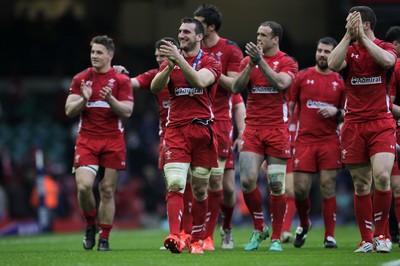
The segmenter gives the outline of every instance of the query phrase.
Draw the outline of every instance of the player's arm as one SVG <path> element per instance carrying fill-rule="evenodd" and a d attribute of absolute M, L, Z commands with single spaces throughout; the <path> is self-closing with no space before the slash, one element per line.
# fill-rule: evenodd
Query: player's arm
<path fill-rule="evenodd" d="M 245 117 L 246 113 L 245 106 L 244 102 L 239 102 L 241 103 L 235 104 L 232 108 L 232 110 L 238 135 L 237 136 L 236 140 L 234 142 L 233 146 L 240 152 L 242 148 L 242 135 L 244 131 L 245 127 Z"/>
<path fill-rule="evenodd" d="M 294 101 L 290 101 L 289 104 L 289 120 L 288 124 L 290 124 L 292 120 L 294 112 L 294 110 L 296 103 Z"/>
<path fill-rule="evenodd" d="M 251 60 L 250 59 L 248 63 L 241 72 L 233 79 L 232 86 L 232 92 L 235 94 L 237 94 L 244 90 L 246 88 L 249 81 L 250 76 L 251 72 L 255 65 L 253 64 Z"/>
<path fill-rule="evenodd" d="M 179 67 L 186 79 L 189 84 L 196 88 L 205 88 L 211 85 L 215 82 L 215 77 L 211 70 L 206 68 L 201 68 L 201 69 L 197 71 L 186 61 L 184 57 L 180 56 L 175 58 L 176 60 L 175 62 Z"/>
<path fill-rule="evenodd" d="M 86 104 L 90 98 L 92 94 L 92 89 L 91 87 L 86 85 L 84 81 L 82 79 L 80 87 L 81 95 L 75 94 L 70 94 L 67 98 L 65 106 L 65 111 L 67 116 L 70 117 L 74 117 L 80 114 L 84 108 Z"/>
<path fill-rule="evenodd" d="M 338 72 L 343 69 L 347 66 L 347 62 L 345 60 L 349 45 L 350 45 L 351 41 L 355 36 L 355 27 L 357 23 L 356 17 L 354 12 L 350 13 L 346 19 L 346 32 L 345 34 L 339 43 L 333 50 L 329 56 L 328 59 L 328 67 L 333 71 Z"/>
<path fill-rule="evenodd" d="M 290 75 L 284 72 L 277 73 L 267 64 L 265 60 L 261 60 L 258 64 L 260 70 L 270 85 L 279 90 L 283 90 L 289 87 L 291 84 L 293 80 L 290 76 Z"/>
<path fill-rule="evenodd" d="M 359 42 L 363 44 L 366 48 L 369 54 L 377 64 L 381 66 L 382 68 L 387 69 L 394 66 L 394 65 L 396 61 L 396 56 L 393 54 L 383 49 L 376 44 L 364 35 L 364 36 L 359 39 Z"/>
<path fill-rule="evenodd" d="M 101 89 L 99 94 L 110 106 L 115 113 L 119 116 L 123 118 L 128 118 L 131 116 L 133 109 L 133 101 L 129 101 L 123 100 L 125 101 L 120 101 L 112 95 L 112 90 L 110 87 L 106 86 Z"/>
<path fill-rule="evenodd" d="M 228 72 L 227 75 L 221 74 L 219 81 L 219 85 L 227 91 L 230 92 L 232 87 L 234 77 L 238 76 L 237 75 L 237 72 Z"/>
<path fill-rule="evenodd" d="M 156 75 L 153 79 L 151 83 L 150 89 L 154 94 L 158 94 L 167 84 L 169 81 L 171 71 L 172 73 L 173 68 L 171 65 L 171 68 L 168 62 L 168 66 L 163 69 L 158 73 Z"/>
<path fill-rule="evenodd" d="M 132 78 L 130 79 L 134 90 L 136 90 L 140 89 L 141 86 L 140 85 L 139 80 L 138 82 L 137 78 Z"/>

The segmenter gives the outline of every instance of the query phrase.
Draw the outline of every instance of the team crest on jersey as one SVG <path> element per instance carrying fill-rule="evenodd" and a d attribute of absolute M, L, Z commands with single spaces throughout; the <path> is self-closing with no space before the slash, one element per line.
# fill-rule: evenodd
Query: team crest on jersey
<path fill-rule="evenodd" d="M 346 159 L 347 150 L 343 149 L 341 153 L 342 155 L 342 159 Z"/>
<path fill-rule="evenodd" d="M 337 89 L 337 85 L 338 87 L 339 83 L 335 81 L 332 82 L 333 90 L 336 91 Z"/>
<path fill-rule="evenodd" d="M 85 81 L 85 85 L 88 87 L 91 87 L 93 83 L 93 82 L 89 80 L 90 81 Z"/>
<path fill-rule="evenodd" d="M 220 52 L 218 52 L 214 55 L 219 59 L 220 59 L 223 53 L 219 51 Z"/>
<path fill-rule="evenodd" d="M 172 152 L 169 150 L 168 149 L 165 153 L 166 157 L 166 160 L 171 160 L 171 156 Z"/>
<path fill-rule="evenodd" d="M 354 58 L 358 59 L 359 58 L 359 54 L 355 54 L 353 53 L 352 52 L 351 57 Z"/>
<path fill-rule="evenodd" d="M 298 167 L 298 163 L 301 161 L 297 158 L 292 162 L 294 162 L 294 166 L 292 167 L 297 168 Z"/>
<path fill-rule="evenodd" d="M 108 85 L 107 86 L 112 88 L 113 86 L 114 88 L 115 80 L 116 79 L 111 79 L 108 81 Z"/>
<path fill-rule="evenodd" d="M 279 63 L 281 62 L 277 61 L 274 61 L 273 64 L 273 70 L 276 71 L 277 71 Z"/>

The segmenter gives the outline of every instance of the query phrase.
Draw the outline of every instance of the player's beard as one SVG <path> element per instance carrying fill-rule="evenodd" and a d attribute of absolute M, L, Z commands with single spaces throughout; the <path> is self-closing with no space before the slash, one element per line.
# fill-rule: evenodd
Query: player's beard
<path fill-rule="evenodd" d="M 316 60 L 316 62 L 317 66 L 322 70 L 326 70 L 328 67 L 327 59 L 320 59 L 322 58 Z"/>

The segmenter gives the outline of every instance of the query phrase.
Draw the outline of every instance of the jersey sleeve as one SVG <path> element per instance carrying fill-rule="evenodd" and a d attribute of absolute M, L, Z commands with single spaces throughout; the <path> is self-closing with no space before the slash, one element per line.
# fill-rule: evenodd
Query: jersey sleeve
<path fill-rule="evenodd" d="M 135 77 L 139 83 L 140 87 L 140 90 L 150 90 L 151 83 L 158 71 L 157 69 L 154 69 L 147 71 Z"/>
<path fill-rule="evenodd" d="M 285 64 L 279 72 L 282 73 L 286 73 L 293 79 L 295 79 L 295 77 L 298 72 L 298 62 L 293 58 L 287 55 Z"/>
<path fill-rule="evenodd" d="M 124 74 L 118 74 L 119 83 L 120 89 L 119 87 L 118 100 L 121 101 L 134 101 L 133 92 L 133 87 L 130 78 Z"/>
<path fill-rule="evenodd" d="M 234 106 L 238 104 L 243 103 L 244 101 L 241 95 L 242 94 L 231 94 L 232 104 Z"/>
<path fill-rule="evenodd" d="M 239 72 L 240 66 L 240 64 L 243 58 L 243 54 L 239 47 L 238 47 L 236 43 L 230 42 L 232 48 L 231 49 L 231 53 L 229 57 L 229 61 L 227 67 L 227 71 L 230 72 Z"/>

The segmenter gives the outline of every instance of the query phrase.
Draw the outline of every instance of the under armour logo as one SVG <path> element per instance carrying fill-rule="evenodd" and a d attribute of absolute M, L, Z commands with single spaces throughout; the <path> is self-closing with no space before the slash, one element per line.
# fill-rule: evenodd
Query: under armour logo
<path fill-rule="evenodd" d="M 354 56 L 357 60 L 359 56 L 360 55 L 352 53 L 351 55 L 352 59 Z"/>
<path fill-rule="evenodd" d="M 306 83 L 307 81 L 307 84 L 314 84 L 314 80 L 311 80 L 307 79 Z"/>

